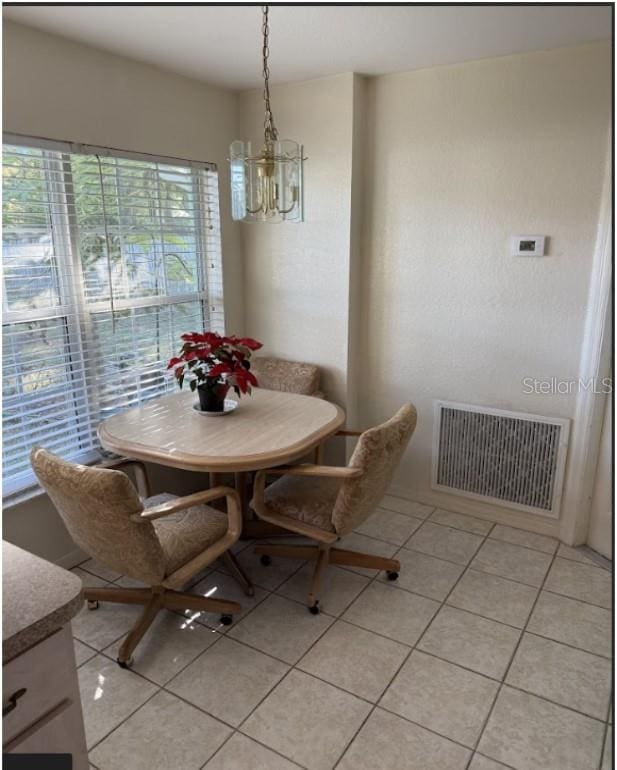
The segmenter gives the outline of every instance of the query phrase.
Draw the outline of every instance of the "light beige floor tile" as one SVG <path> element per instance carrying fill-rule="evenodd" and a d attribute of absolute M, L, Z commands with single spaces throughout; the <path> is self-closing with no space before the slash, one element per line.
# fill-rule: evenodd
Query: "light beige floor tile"
<path fill-rule="evenodd" d="M 175 767 L 184 770 L 199 770 L 207 759 L 212 756 L 231 733 L 232 729 L 165 691 L 160 691 L 103 741 L 90 754 L 90 758 L 100 770 L 165 770 Z"/>
<path fill-rule="evenodd" d="M 416 517 L 422 519 L 426 519 L 434 509 L 433 507 L 413 501 L 392 495 L 385 495 L 380 502 L 379 507 Z"/>
<path fill-rule="evenodd" d="M 189 592 L 214 599 L 233 601 L 239 603 L 243 609 L 232 617 L 234 625 L 267 596 L 268 592 L 258 586 L 254 586 L 254 596 L 247 596 L 236 580 L 231 575 L 218 571 L 212 571 L 203 579 L 191 587 Z M 223 631 L 227 628 L 220 623 L 220 613 L 186 611 L 184 614 L 212 628 Z"/>
<path fill-rule="evenodd" d="M 290 668 L 284 664 L 226 637 L 222 637 L 219 641 L 193 662 L 167 685 L 167 689 L 223 721 L 235 726 L 239 725 L 259 702 L 279 681 Z"/>
<path fill-rule="evenodd" d="M 520 770 L 596 770 L 600 764 L 604 725 L 600 722 L 526 693 L 505 686 L 500 692 L 495 706 L 479 744 L 478 749 L 481 753 Z"/>
<path fill-rule="evenodd" d="M 494 525 L 493 522 L 481 519 L 471 516 L 441 509 L 437 509 L 430 515 L 429 520 L 432 522 L 469 532 L 483 536 L 487 535 Z"/>
<path fill-rule="evenodd" d="M 470 562 L 483 540 L 481 536 L 460 530 L 435 524 L 429 521 L 424 523 L 422 527 L 406 542 L 406 548 L 414 550 L 459 564 L 466 565 Z"/>
<path fill-rule="evenodd" d="M 610 573 L 603 569 L 564 559 L 556 558 L 551 568 L 544 587 L 548 590 L 609 609 L 612 604 L 612 578 Z"/>
<path fill-rule="evenodd" d="M 408 550 L 404 548 L 397 553 L 396 558 L 400 561 L 401 567 L 396 586 L 439 601 L 444 600 L 464 571 L 464 567 L 415 551 Z M 383 575 L 384 583 L 387 579 Z"/>
<path fill-rule="evenodd" d="M 342 538 L 336 546 L 342 549 L 356 551 L 367 554 L 382 556 L 388 558 L 392 557 L 397 550 L 397 546 L 393 544 L 388 543 L 356 533 L 351 533 Z M 371 578 L 376 575 L 378 570 L 360 567 L 346 567 L 344 568 Z"/>
<path fill-rule="evenodd" d="M 602 765 L 600 770 L 613 770 L 613 730 L 611 726 L 607 730 L 603 753 Z"/>
<path fill-rule="evenodd" d="M 113 661 L 100 654 L 79 667 L 78 674 L 82 707 L 86 734 L 87 746 L 91 747 L 122 722 L 151 696 L 156 692 L 157 686 L 129 670 L 122 669 Z"/>
<path fill-rule="evenodd" d="M 236 555 L 242 551 L 255 545 L 256 541 L 254 540 L 244 540 L 240 539 L 232 546 L 230 550 Z"/>
<path fill-rule="evenodd" d="M 548 554 L 554 554 L 559 542 L 554 538 L 499 524 L 497 524 L 490 534 L 490 538 L 499 540 L 541 551 Z"/>
<path fill-rule="evenodd" d="M 237 558 L 249 579 L 254 585 L 270 591 L 276 590 L 279 586 L 301 567 L 304 562 L 288 559 L 273 557 L 269 566 L 261 565 L 260 556 L 254 553 L 254 547 L 244 549 L 238 554 Z M 226 565 L 220 565 L 220 572 L 228 572 Z"/>
<path fill-rule="evenodd" d="M 136 621 L 143 610 L 142 606 L 105 602 L 101 602 L 97 610 L 89 610 L 85 605 L 81 611 L 72 621 L 73 636 L 97 650 L 101 650 L 108 646 L 117 639 L 127 634 Z"/>
<path fill-rule="evenodd" d="M 611 664 L 609 660 L 530 634 L 524 634 L 505 682 L 514 686 L 604 721 L 608 712 L 611 689 Z"/>
<path fill-rule="evenodd" d="M 292 670 L 246 721 L 242 728 L 243 732 L 311 770 L 330 770 L 334 765 L 370 711 L 370 704 L 300 671 Z"/>
<path fill-rule="evenodd" d="M 380 701 L 381 706 L 436 732 L 470 747 L 474 746 L 479 736 L 499 686 L 497 682 L 421 652 L 414 651 Z"/>
<path fill-rule="evenodd" d="M 459 582 L 447 600 L 448 604 L 521 629 L 527 620 L 538 592 L 536 588 L 507 580 L 503 578 L 475 571 L 469 569 Z"/>
<path fill-rule="evenodd" d="M 79 568 L 88 572 L 106 581 L 110 581 L 112 582 L 121 576 L 121 573 L 112 570 L 94 559 L 89 559 L 79 565 Z"/>
<path fill-rule="evenodd" d="M 611 657 L 612 624 L 611 611 L 542 590 L 528 625 L 528 630 L 539 635 L 569 644 L 587 651 L 607 657 Z"/>
<path fill-rule="evenodd" d="M 322 610 L 331 615 L 340 615 L 366 586 L 370 582 L 368 578 L 330 564 L 323 575 L 320 588 L 319 605 Z M 287 581 L 276 591 L 281 595 L 306 604 L 312 576 L 315 564 L 307 564 Z"/>
<path fill-rule="evenodd" d="M 559 545 L 557 553 L 559 557 L 587 564 L 593 566 L 598 566 L 605 567 L 600 561 L 601 557 L 595 558 L 586 552 L 584 548 L 575 548 L 567 546 L 563 543 Z"/>
<path fill-rule="evenodd" d="M 337 770 L 396 770 L 465 770 L 470 754 L 468 750 L 417 725 L 411 723 L 395 715 L 377 708 L 369 717 L 337 766 Z"/>
<path fill-rule="evenodd" d="M 431 653 L 439 657 L 486 675 L 498 679 L 502 679 L 520 636 L 520 631 L 510 627 L 449 606 L 444 606 L 432 623 L 418 644 L 418 649 Z"/>
<path fill-rule="evenodd" d="M 89 572 L 78 567 L 71 569 L 71 572 L 81 579 L 84 587 L 89 587 L 93 588 L 100 587 L 105 587 L 110 585 L 108 581 Z"/>
<path fill-rule="evenodd" d="M 362 593 L 343 615 L 343 619 L 369 630 L 371 630 L 407 645 L 413 646 L 427 626 L 439 608 L 439 603 L 435 601 L 392 586 L 375 582 Z"/>
<path fill-rule="evenodd" d="M 76 665 L 79 666 L 86 662 L 97 654 L 96 650 L 89 647 L 78 640 L 74 639 L 73 641 L 76 661 Z"/>
<path fill-rule="evenodd" d="M 259 605 L 245 618 L 231 627 L 227 635 L 291 664 L 295 664 L 310 647 L 332 623 L 335 619 L 323 613 L 312 615 L 306 607 L 277 595 L 271 595 Z"/>
<path fill-rule="evenodd" d="M 297 770 L 298 765 L 283 757 L 240 733 L 235 733 L 205 766 L 204 770 Z"/>
<path fill-rule="evenodd" d="M 551 564 L 552 556 L 544 553 L 504 542 L 488 539 L 481 547 L 471 564 L 472 568 L 484 572 L 496 575 L 537 587 L 541 586 L 545 576 Z"/>
<path fill-rule="evenodd" d="M 410 652 L 409 648 L 391 640 L 339 620 L 333 625 L 297 664 L 297 668 L 316 676 L 370 701 L 376 702 L 391 681 L 403 661 Z"/>
<path fill-rule="evenodd" d="M 135 588 L 145 588 L 150 587 L 141 581 L 136 580 L 127 576 L 122 576 L 116 580 L 112 585 L 116 587 Z"/>
<path fill-rule="evenodd" d="M 221 636 L 211 629 L 185 618 L 178 614 L 166 611 L 160 613 L 133 653 L 134 663 L 132 670 L 161 685 L 165 684 L 183 668 L 217 640 Z M 116 660 L 122 638 L 105 649 L 104 653 Z"/>
<path fill-rule="evenodd" d="M 509 770 L 506 766 L 502 764 L 478 754 L 474 754 L 468 770 Z"/>
<path fill-rule="evenodd" d="M 361 534 L 391 543 L 397 545 L 403 545 L 406 541 L 422 524 L 422 520 L 410 516 L 385 509 L 377 508 L 366 521 L 361 524 L 355 531 Z"/>

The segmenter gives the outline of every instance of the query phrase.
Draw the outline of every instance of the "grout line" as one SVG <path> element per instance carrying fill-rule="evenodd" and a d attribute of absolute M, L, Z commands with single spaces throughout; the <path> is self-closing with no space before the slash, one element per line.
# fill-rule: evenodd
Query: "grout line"
<path fill-rule="evenodd" d="M 554 589 L 543 588 L 543 590 L 551 594 L 567 598 L 596 608 L 601 609 L 611 614 L 611 608 L 598 604 L 593 603 L 568 594 L 562 593 Z"/>
<path fill-rule="evenodd" d="M 545 576 L 530 609 L 518 640 L 511 655 L 500 684 L 498 688 L 490 708 L 480 730 L 477 740 L 474 747 L 474 751 L 477 750 L 493 712 L 497 701 L 505 685 L 505 681 L 508 675 L 525 633 L 528 623 L 532 616 L 543 588 L 556 558 L 556 551 L 553 555 Z"/>
<path fill-rule="evenodd" d="M 468 564 L 461 573 L 441 602 L 439 608 L 431 619 L 422 633 L 418 638 L 416 642 L 393 675 L 379 700 L 380 702 L 388 690 L 417 647 L 418 643 L 420 642 L 435 619 L 445 605 L 447 600 L 469 568 Z M 334 766 L 336 768 L 355 739 L 374 711 L 378 704 L 376 704 L 371 710 L 354 735 L 347 745 Z M 492 526 L 481 540 L 476 551 L 483 545 L 493 528 Z M 403 548 L 402 546 L 393 556 L 397 556 Z M 470 762 L 473 755 L 473 750 L 468 761 Z"/>
<path fill-rule="evenodd" d="M 492 764 L 496 761 L 486 755 L 481 753 L 477 751 L 476 750 L 473 754 L 471 759 L 473 760 L 473 757 L 477 755 L 478 756 L 488 759 Z M 514 766 L 507 764 L 502 763 L 498 763 L 508 770 L 518 770 Z"/>
<path fill-rule="evenodd" d="M 222 748 L 233 735 L 235 733 L 240 731 L 242 735 L 246 734 L 241 732 L 241 727 L 250 717 L 255 711 L 284 680 L 289 675 L 291 671 L 296 670 L 302 672 L 304 675 L 313 677 L 313 678 L 350 695 L 351 696 L 370 704 L 372 707 L 366 717 L 362 722 L 359 727 L 343 750 L 335 764 L 337 766 L 369 718 L 376 708 L 380 708 L 385 711 L 405 720 L 413 724 L 418 724 L 419 727 L 440 736 L 444 739 L 464 747 L 465 749 L 470 750 L 470 747 L 463 744 L 458 744 L 458 741 L 452 739 L 447 736 L 442 736 L 434 731 L 432 729 L 408 719 L 400 714 L 396 714 L 396 712 L 391 712 L 387 709 L 362 697 L 350 692 L 339 686 L 320 678 L 297 667 L 301 661 L 323 637 L 334 624 L 339 620 L 355 627 L 361 628 L 366 631 L 373 633 L 386 639 L 402 645 L 402 646 L 409 647 L 409 651 L 399 667 L 383 690 L 381 695 L 378 700 L 382 700 L 381 699 L 396 677 L 409 658 L 411 654 L 417 647 L 417 646 L 424 636 L 435 619 L 446 604 L 447 600 L 467 571 L 471 567 L 470 563 L 465 566 L 458 564 L 456 566 L 464 568 L 461 574 L 457 579 L 452 587 L 443 600 L 440 602 L 432 597 L 427 597 L 404 588 L 401 588 L 395 585 L 390 586 L 399 590 L 405 590 L 420 597 L 436 602 L 440 604 L 433 617 L 427 625 L 422 634 L 418 638 L 415 644 L 411 646 L 405 643 L 371 630 L 365 629 L 363 627 L 345 619 L 342 616 L 360 597 L 370 586 L 377 582 L 381 585 L 386 585 L 379 579 L 382 571 L 376 571 L 373 577 L 370 577 L 367 582 L 358 593 L 346 606 L 339 615 L 332 615 L 328 612 L 321 612 L 334 620 L 332 621 L 307 649 L 296 663 L 291 664 L 261 650 L 260 650 L 247 643 L 230 636 L 229 638 L 237 643 L 241 644 L 262 654 L 264 654 L 290 667 L 284 675 L 266 694 L 249 713 L 237 728 L 230 725 L 223 720 L 206 711 L 190 701 L 185 701 L 189 705 L 199 710 L 223 724 L 232 729 L 232 732 L 226 740 L 206 762 L 203 767 L 205 767 L 211 760 Z M 184 667 L 174 674 L 174 675 L 165 685 L 161 685 L 148 679 L 148 678 L 134 671 L 130 673 L 139 676 L 149 682 L 150 682 L 158 688 L 150 698 L 149 698 L 130 714 L 122 720 L 120 724 L 115 727 L 101 739 L 93 745 L 91 750 L 97 746 L 111 734 L 116 729 L 126 721 L 138 710 L 148 702 L 153 697 L 159 692 L 164 691 L 182 700 L 186 700 L 183 698 L 165 688 L 183 671 L 200 657 L 206 653 L 210 649 L 226 634 L 222 634 L 214 629 L 212 629 L 214 633 L 219 633 L 219 638 L 187 663 Z M 266 592 L 262 599 L 244 615 L 239 624 L 258 606 L 262 604 L 269 596 L 276 595 L 294 602 L 298 604 L 303 604 L 300 601 L 284 595 L 280 594 L 279 591 L 283 586 L 286 583 L 300 571 L 305 566 L 306 562 L 302 562 L 297 569 L 288 575 L 279 585 L 272 589 L 268 589 L 261 586 L 257 586 Z M 524 633 L 527 625 L 530 619 L 547 576 L 550 570 L 550 566 L 546 574 L 543 582 L 537 595 L 527 620 L 523 629 L 518 628 L 504 623 L 502 625 L 514 628 L 520 633 L 519 641 L 511 658 L 508 666 L 504 675 L 504 680 L 510 667 Z M 396 544 L 387 542 L 363 533 L 358 533 L 365 537 L 395 548 L 395 552 L 391 558 L 395 558 L 401 550 L 406 550 L 416 552 L 412 549 L 406 548 L 405 545 L 401 545 L 397 549 Z M 261 743 L 260 741 L 248 735 L 247 737 L 282 757 L 301 767 L 296 761 L 291 759 L 280 753 L 271 747 Z M 494 706 L 498 695 L 505 683 L 503 680 L 499 688 L 486 721 L 478 739 L 476 746 L 478 745 Z M 83 644 L 93 650 L 94 654 L 98 654 L 108 659 L 112 659 L 101 650 L 97 650 L 81 640 L 82 639 L 77 639 Z M 496 524 L 493 522 L 491 527 L 485 536 L 483 536 L 482 541 L 479 545 L 476 553 L 488 538 L 492 530 Z M 483 676 L 493 681 L 500 681 L 476 671 L 472 672 L 478 675 Z M 459 608 L 454 608 L 479 617 L 485 617 L 468 610 L 462 610 Z M 436 557 L 431 554 L 422 554 L 443 561 L 447 561 L 447 560 Z M 435 524 L 457 530 L 457 528 L 439 524 L 439 522 L 430 522 Z M 446 660 L 423 650 L 423 652 L 441 660 Z M 249 543 L 243 551 L 247 550 L 251 546 L 255 543 Z M 556 557 L 556 553 L 552 555 L 551 566 Z M 107 649 L 117 641 L 117 639 L 109 645 L 107 645 L 105 649 Z M 211 628 L 204 623 L 199 624 L 206 628 Z M 470 533 L 465 530 L 459 530 L 468 534 L 478 534 L 476 533 Z M 460 665 L 449 661 L 444 661 L 454 665 Z M 565 708 L 569 708 L 561 704 L 554 704 Z M 209 576 L 210 572 L 202 577 L 202 579 Z M 499 621 L 495 621 L 494 618 L 487 618 L 495 622 L 501 622 Z M 353 570 L 349 570 L 355 574 L 360 574 Z M 471 762 L 473 755 L 473 748 L 472 753 L 469 762 Z M 570 645 L 566 645 L 574 648 L 575 649 L 581 649 Z M 591 655 L 588 650 L 581 650 Z M 543 699 L 549 702 L 554 703 L 554 702 L 544 698 Z M 532 693 L 535 697 L 543 698 L 541 696 L 537 696 Z M 417 532 L 422 526 L 421 524 L 416 531 Z M 223 574 L 227 575 L 229 574 L 223 571 Z M 527 586 L 529 587 L 538 588 L 535 586 Z M 509 580 L 509 578 L 503 578 L 501 579 Z M 392 511 L 396 513 L 401 513 L 397 511 Z M 339 568 L 344 568 L 341 564 Z M 535 634 L 538 636 L 543 636 L 540 634 Z M 400 514 L 403 515 L 411 516 L 407 514 Z M 527 549 L 531 551 L 536 549 Z M 589 567 L 594 565 L 585 565 Z M 554 642 L 559 640 L 550 640 Z M 461 668 L 466 668 L 462 666 L 458 666 Z M 518 581 L 509 581 L 512 582 L 520 582 Z M 459 514 L 463 516 L 467 514 Z M 197 584 L 197 580 L 193 585 Z M 594 607 L 598 605 L 590 605 Z M 608 719 L 608 711 L 607 713 L 607 721 Z M 410 537 L 413 537 L 414 532 Z M 541 637 L 544 638 L 551 638 L 549 637 Z M 587 602 L 581 602 L 585 603 L 591 604 Z M 576 601 L 582 601 L 577 599 Z M 465 669 L 471 671 L 471 669 Z M 595 719 L 594 717 L 588 717 Z"/>
<path fill-rule="evenodd" d="M 597 765 L 598 770 L 602 770 L 603 761 L 606 748 L 609 727 L 609 723 L 607 722 L 604 727 L 603 736 L 598 767 Z M 614 755 L 612 764 L 615 768 L 614 759 Z M 611 746 L 612 752 L 615 746 Z"/>

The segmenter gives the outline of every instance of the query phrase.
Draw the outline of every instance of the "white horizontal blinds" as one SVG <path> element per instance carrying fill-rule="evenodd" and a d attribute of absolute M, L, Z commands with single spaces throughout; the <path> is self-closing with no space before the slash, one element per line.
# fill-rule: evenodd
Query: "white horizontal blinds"
<path fill-rule="evenodd" d="M 167 360 L 179 349 L 181 332 L 205 329 L 223 330 L 223 297 L 217 174 L 210 164 L 197 164 L 80 147 L 78 152 L 57 143 L 50 149 L 35 147 L 30 140 L 22 145 L 3 145 L 4 277 L 3 333 L 4 345 L 3 479 L 5 496 L 34 482 L 27 454 L 36 442 L 68 458 L 80 458 L 97 449 L 96 428 L 101 419 L 175 387 L 166 369 Z"/>

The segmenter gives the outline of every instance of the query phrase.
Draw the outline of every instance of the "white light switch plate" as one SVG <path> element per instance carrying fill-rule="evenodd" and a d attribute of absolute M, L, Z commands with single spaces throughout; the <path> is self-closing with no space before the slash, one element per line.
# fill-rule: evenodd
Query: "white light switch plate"
<path fill-rule="evenodd" d="M 510 256 L 544 256 L 545 244 L 545 240 L 546 236 L 542 235 L 519 235 L 511 237 L 510 244 Z"/>

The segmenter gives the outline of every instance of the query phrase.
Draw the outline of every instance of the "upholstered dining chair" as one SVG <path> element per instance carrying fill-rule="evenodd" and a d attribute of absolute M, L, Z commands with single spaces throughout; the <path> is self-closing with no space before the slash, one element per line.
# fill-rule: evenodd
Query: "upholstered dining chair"
<path fill-rule="evenodd" d="M 251 369 L 257 378 L 260 387 L 272 390 L 282 391 L 323 398 L 323 393 L 319 390 L 320 380 L 320 368 L 314 364 L 292 361 L 270 357 L 257 356 L 251 359 Z"/>
<path fill-rule="evenodd" d="M 106 587 L 83 589 L 89 609 L 97 609 L 99 601 L 144 605 L 143 613 L 120 647 L 117 660 L 122 668 L 131 667 L 133 651 L 161 609 L 190 610 L 221 613 L 221 623 L 231 624 L 232 615 L 241 611 L 241 606 L 235 602 L 181 592 L 182 587 L 216 559 L 222 557 L 247 594 L 253 595 L 252 585 L 229 549 L 238 539 L 241 532 L 242 520 L 237 493 L 233 489 L 221 487 L 180 497 L 167 494 L 150 497 L 145 466 L 141 462 L 126 460 L 110 463 L 105 467 L 90 467 L 67 462 L 40 447 L 34 447 L 30 456 L 32 466 L 39 481 L 50 497 L 76 544 L 90 556 L 109 568 L 145 584 L 145 588 Z M 226 497 L 227 513 L 216 510 L 205 503 Z M 132 467 L 144 500 L 127 475 L 117 469 Z"/>
<path fill-rule="evenodd" d="M 308 608 L 314 614 L 318 613 L 320 579 L 324 569 L 329 564 L 350 565 L 386 571 L 389 579 L 396 580 L 401 566 L 398 560 L 332 547 L 340 538 L 356 529 L 371 514 L 382 498 L 416 426 L 417 415 L 414 406 L 407 403 L 391 419 L 362 433 L 342 430 L 337 435 L 360 437 L 347 467 L 305 464 L 261 470 L 256 474 L 254 495 L 251 505 L 260 519 L 316 541 L 316 545 L 263 544 L 255 547 L 255 553 L 261 554 L 262 565 L 267 566 L 273 556 L 313 561 L 315 565 L 308 595 Z M 273 484 L 265 486 L 266 475 L 281 475 Z"/>

